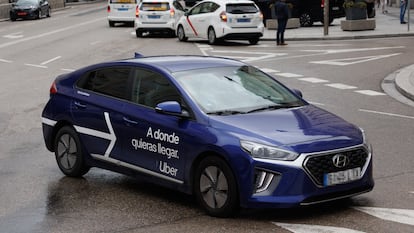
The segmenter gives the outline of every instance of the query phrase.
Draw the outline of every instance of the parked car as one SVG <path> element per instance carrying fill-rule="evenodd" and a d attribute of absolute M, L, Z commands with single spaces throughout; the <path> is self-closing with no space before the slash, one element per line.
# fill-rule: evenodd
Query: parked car
<path fill-rule="evenodd" d="M 15 3 L 13 3 L 9 13 L 10 13 L 10 21 L 14 21 L 18 19 L 38 19 L 44 16 L 49 17 L 51 16 L 51 8 L 48 1 L 44 0 L 19 0 Z"/>
<path fill-rule="evenodd" d="M 154 33 L 166 33 L 171 36 L 175 37 L 175 31 L 177 23 L 181 16 L 183 16 L 185 11 L 184 7 L 176 0 L 143 0 L 139 5 L 136 12 L 135 26 L 136 36 L 141 38 L 145 32 Z"/>
<path fill-rule="evenodd" d="M 110 27 L 114 27 L 116 23 L 121 23 L 133 26 L 134 24 L 137 7 L 138 7 L 137 0 L 108 0 L 107 12 L 107 16 L 108 22 Z"/>
<path fill-rule="evenodd" d="M 300 24 L 303 27 L 307 27 L 312 26 L 314 22 L 320 22 L 324 23 L 324 10 L 325 0 L 286 0 L 290 9 L 291 17 L 295 18 L 299 18 Z M 329 23 L 332 23 L 335 18 L 341 18 L 345 16 L 345 12 L 343 6 L 344 0 L 330 0 L 329 4 L 330 10 L 329 19 Z M 271 0 L 255 0 L 264 14 L 266 20 L 274 17 L 271 5 L 273 1 Z"/>
<path fill-rule="evenodd" d="M 233 59 L 202 56 L 166 56 L 144 57 L 95 64 L 57 77 L 50 89 L 50 98 L 42 112 L 42 125 L 44 139 L 47 149 L 54 153 L 59 169 L 68 176 L 79 177 L 87 173 L 91 167 L 98 167 L 141 178 L 153 183 L 194 195 L 209 215 L 222 217 L 231 216 L 241 207 L 256 208 L 294 207 L 320 203 L 353 196 L 370 191 L 374 185 L 372 173 L 372 151 L 361 129 L 337 116 L 307 102 L 301 96 L 301 92 L 290 89 L 257 68 Z"/>
<path fill-rule="evenodd" d="M 207 39 L 209 44 L 213 44 L 221 40 L 231 39 L 238 40 L 248 40 L 252 44 L 257 44 L 259 40 L 263 35 L 264 27 L 262 14 L 259 9 L 253 1 L 245 0 L 206 0 L 196 4 L 181 18 L 177 26 L 177 35 L 180 41 L 187 41 L 188 38 L 192 38 Z"/>

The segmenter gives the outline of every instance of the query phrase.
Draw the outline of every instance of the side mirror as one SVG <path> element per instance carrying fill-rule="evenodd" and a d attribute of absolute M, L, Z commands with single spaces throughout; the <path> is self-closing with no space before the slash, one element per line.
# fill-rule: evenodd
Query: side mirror
<path fill-rule="evenodd" d="M 303 95 L 301 91 L 296 89 L 292 89 L 293 92 L 298 96 L 302 98 L 303 98 Z"/>
<path fill-rule="evenodd" d="M 162 102 L 156 105 L 155 109 L 156 111 L 157 112 L 161 114 L 170 115 L 187 118 L 191 116 L 190 115 L 187 111 L 183 110 L 180 104 L 176 101 L 165 101 L 167 102 Z"/>

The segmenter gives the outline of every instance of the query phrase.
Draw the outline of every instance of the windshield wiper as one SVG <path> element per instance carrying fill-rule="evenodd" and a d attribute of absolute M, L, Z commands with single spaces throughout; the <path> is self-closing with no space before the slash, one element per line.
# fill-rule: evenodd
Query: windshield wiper
<path fill-rule="evenodd" d="M 246 113 L 249 113 L 261 111 L 268 110 L 273 110 L 277 109 L 288 108 L 299 107 L 300 105 L 293 103 L 280 103 L 282 104 L 270 105 L 266 106 L 251 110 Z"/>
<path fill-rule="evenodd" d="M 241 114 L 245 114 L 246 112 L 239 111 L 235 110 L 219 110 L 221 111 L 207 112 L 207 114 L 212 115 L 232 115 Z"/>

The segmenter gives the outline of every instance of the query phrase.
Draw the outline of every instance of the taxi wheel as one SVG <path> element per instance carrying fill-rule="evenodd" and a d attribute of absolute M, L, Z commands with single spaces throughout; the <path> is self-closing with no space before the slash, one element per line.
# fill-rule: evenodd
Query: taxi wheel
<path fill-rule="evenodd" d="M 251 45 L 256 45 L 258 43 L 259 39 L 260 38 L 252 38 L 248 40 Z"/>
<path fill-rule="evenodd" d="M 214 29 L 215 28 L 210 27 L 208 30 L 208 43 L 211 44 L 215 44 L 217 41 L 216 35 Z"/>
<path fill-rule="evenodd" d="M 188 38 L 186 36 L 182 25 L 180 25 L 177 30 L 177 36 L 179 40 L 179 41 L 183 41 L 184 42 L 188 40 Z"/>
<path fill-rule="evenodd" d="M 111 21 L 108 21 L 110 27 L 114 27 L 115 26 L 115 22 Z"/>
<path fill-rule="evenodd" d="M 237 211 L 239 207 L 238 192 L 236 182 L 232 171 L 224 160 L 215 156 L 210 156 L 201 161 L 196 171 L 194 183 L 195 194 L 199 203 L 206 210 L 209 215 L 217 217 L 228 217 L 234 215 Z"/>
<path fill-rule="evenodd" d="M 138 29 L 136 31 L 136 37 L 141 38 L 139 37 L 143 37 L 143 31 Z"/>
<path fill-rule="evenodd" d="M 87 173 L 90 168 L 85 164 L 82 152 L 81 144 L 78 135 L 72 127 L 65 126 L 59 130 L 56 136 L 54 145 L 55 151 L 55 155 L 57 163 L 61 171 L 66 175 L 72 177 L 80 177 Z"/>

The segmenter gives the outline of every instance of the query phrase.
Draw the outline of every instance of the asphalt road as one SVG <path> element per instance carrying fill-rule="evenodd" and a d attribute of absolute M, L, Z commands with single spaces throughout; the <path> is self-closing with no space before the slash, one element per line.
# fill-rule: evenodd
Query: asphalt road
<path fill-rule="evenodd" d="M 414 53 L 412 38 L 335 41 L 306 41 L 290 42 L 288 46 L 282 48 L 269 41 L 261 41 L 257 46 L 249 46 L 244 42 L 230 42 L 212 46 L 203 41 L 178 42 L 177 38 L 148 37 L 137 39 L 132 28 L 124 26 L 109 28 L 106 18 L 105 3 L 76 6 L 52 13 L 52 17 L 32 21 L 0 22 L 0 232 L 248 232 L 386 232 L 414 232 L 414 158 L 412 153 L 414 138 L 414 108 L 401 102 L 381 89 L 381 84 L 385 78 L 411 63 Z M 56 76 L 93 63 L 132 57 L 135 51 L 146 55 L 179 54 L 211 55 L 237 58 L 259 67 L 291 87 L 301 90 L 307 100 L 323 108 L 333 112 L 365 129 L 374 148 L 374 175 L 376 186 L 372 192 L 345 201 L 299 209 L 243 210 L 240 215 L 230 219 L 210 218 L 200 209 L 191 196 L 186 195 L 101 169 L 93 169 L 82 179 L 66 178 L 59 170 L 52 155 L 44 146 L 41 129 L 40 113 L 48 98 L 50 85 Z"/>

